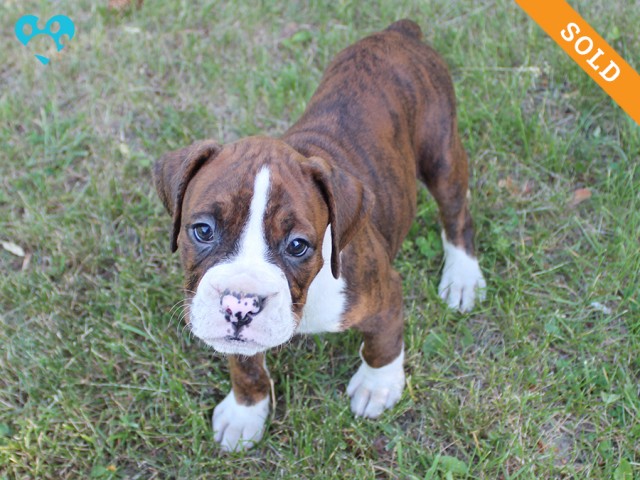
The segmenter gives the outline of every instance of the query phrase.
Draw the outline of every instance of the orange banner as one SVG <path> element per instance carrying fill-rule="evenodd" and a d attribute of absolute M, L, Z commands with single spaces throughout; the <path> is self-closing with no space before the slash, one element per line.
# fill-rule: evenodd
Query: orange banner
<path fill-rule="evenodd" d="M 640 75 L 601 37 L 565 0 L 516 0 L 516 2 L 544 31 L 555 40 L 574 61 L 580 66 L 601 86 L 636 123 L 640 124 Z"/>

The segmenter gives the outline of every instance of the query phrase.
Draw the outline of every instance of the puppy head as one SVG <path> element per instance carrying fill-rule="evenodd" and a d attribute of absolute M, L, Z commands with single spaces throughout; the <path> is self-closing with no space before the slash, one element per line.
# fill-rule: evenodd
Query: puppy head
<path fill-rule="evenodd" d="M 305 303 L 309 287 L 327 259 L 323 258 L 322 249 L 326 234 L 330 236 L 332 273 L 337 278 L 340 272 L 340 253 L 366 220 L 371 198 L 370 194 L 356 178 L 318 158 L 305 158 L 282 141 L 259 137 L 251 137 L 223 147 L 212 141 L 204 141 L 165 155 L 155 164 L 154 175 L 159 195 L 173 219 L 171 247 L 174 252 L 179 247 L 185 276 L 185 287 L 191 300 L 190 320 L 193 333 L 222 353 L 251 355 L 286 342 L 295 334 Z"/>

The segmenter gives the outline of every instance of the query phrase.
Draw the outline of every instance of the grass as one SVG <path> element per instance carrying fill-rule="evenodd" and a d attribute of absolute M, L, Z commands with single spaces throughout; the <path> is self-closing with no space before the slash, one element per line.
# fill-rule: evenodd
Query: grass
<path fill-rule="evenodd" d="M 640 129 L 511 1 L 454 2 L 400 0 L 363 3 L 349 0 L 293 2 L 147 1 L 141 10 L 116 15 L 103 8 L 107 1 L 8 1 L 0 6 L 0 241 L 20 245 L 24 258 L 0 248 L 0 479 L 239 478 L 449 478 L 522 479 L 561 478 L 640 479 L 640 242 Z M 302 111 L 330 57 L 351 42 L 402 17 L 413 17 L 450 65 L 458 94 L 460 125 L 473 168 L 473 205 L 481 263 L 489 284 L 487 300 L 468 316 L 447 311 L 437 297 L 441 252 L 434 202 L 422 192 L 418 218 L 395 264 L 404 277 L 408 387 L 399 405 L 376 422 L 353 419 L 344 390 L 357 365 L 358 337 L 354 333 L 301 338 L 268 360 L 276 383 L 277 406 L 264 441 L 247 454 L 222 455 L 212 440 L 211 411 L 230 388 L 225 362 L 187 335 L 174 307 L 181 299 L 179 261 L 168 253 L 168 220 L 150 182 L 150 164 L 163 152 L 209 136 L 224 142 L 255 133 L 280 134 Z M 634 1 L 583 0 L 570 3 L 638 70 L 640 10 Z M 69 15 L 76 22 L 76 36 L 47 68 L 32 56 L 49 48 L 44 37 L 22 47 L 13 36 L 13 23 L 25 13 Z M 589 188 L 592 198 L 575 205 L 573 191 Z"/>

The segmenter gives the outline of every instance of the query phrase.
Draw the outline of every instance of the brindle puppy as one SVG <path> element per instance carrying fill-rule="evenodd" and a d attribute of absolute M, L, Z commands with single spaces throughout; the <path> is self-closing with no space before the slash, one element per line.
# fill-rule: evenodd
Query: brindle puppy
<path fill-rule="evenodd" d="M 303 116 L 279 139 L 252 137 L 224 146 L 208 139 L 166 155 L 155 165 L 155 180 L 160 197 L 173 219 L 172 250 L 180 249 L 190 303 L 189 320 L 193 334 L 218 351 L 229 354 L 232 390 L 214 412 L 213 425 L 216 440 L 227 450 L 248 448 L 262 437 L 269 408 L 270 381 L 263 351 L 284 344 L 297 333 L 335 332 L 353 328 L 363 332 L 362 363 L 347 388 L 354 414 L 374 418 L 398 401 L 404 388 L 402 295 L 401 280 L 391 264 L 411 225 L 416 209 L 416 178 L 422 180 L 437 201 L 442 222 L 445 264 L 439 292 L 449 306 L 468 311 L 485 285 L 474 251 L 472 219 L 469 213 L 467 157 L 458 136 L 453 85 L 445 64 L 435 51 L 423 43 L 418 25 L 405 19 L 344 49 L 329 66 Z"/>

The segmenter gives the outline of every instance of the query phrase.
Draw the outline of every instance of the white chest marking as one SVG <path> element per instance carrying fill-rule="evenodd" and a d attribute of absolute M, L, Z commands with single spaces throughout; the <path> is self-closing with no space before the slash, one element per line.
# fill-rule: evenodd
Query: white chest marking
<path fill-rule="evenodd" d="M 341 330 L 342 316 L 345 310 L 346 298 L 344 277 L 334 279 L 331 270 L 331 234 L 329 226 L 324 235 L 322 247 L 323 267 L 312 282 L 308 290 L 307 299 L 303 312 L 301 321 L 296 333 L 311 333 L 336 332 Z"/>

